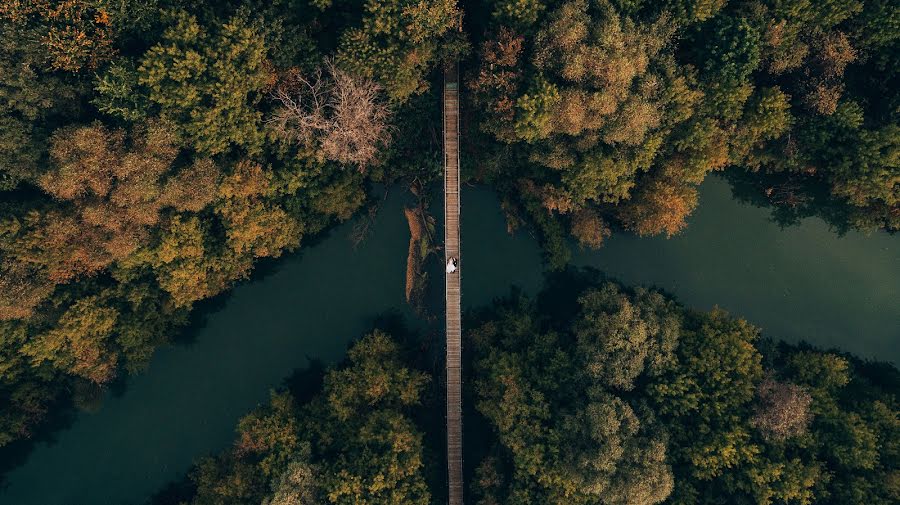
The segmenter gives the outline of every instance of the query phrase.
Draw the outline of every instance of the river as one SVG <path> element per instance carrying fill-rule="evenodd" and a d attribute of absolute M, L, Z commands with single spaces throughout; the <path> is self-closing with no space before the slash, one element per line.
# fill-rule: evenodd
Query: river
<path fill-rule="evenodd" d="M 393 311 L 418 324 L 402 299 L 408 234 L 401 208 L 408 198 L 394 191 L 383 204 L 368 239 L 354 250 L 349 239 L 352 223 L 337 227 L 313 246 L 274 262 L 207 311 L 204 324 L 192 330 L 190 341 L 158 351 L 148 371 L 129 380 L 123 391 L 109 394 L 97 412 L 81 412 L 68 427 L 54 434 L 52 443 L 39 442 L 22 465 L 8 472 L 0 503 L 11 505 L 64 505 L 139 504 L 168 483 L 183 476 L 197 457 L 217 452 L 232 442 L 237 419 L 268 398 L 268 390 L 315 358 L 329 364 L 341 359 L 349 342 L 371 327 L 376 317 Z M 700 205 L 684 233 L 672 239 L 641 239 L 623 234 L 612 237 L 600 251 L 575 250 L 572 264 L 597 268 L 624 282 L 659 286 L 687 305 L 705 311 L 716 304 L 759 325 L 767 335 L 850 351 L 861 356 L 900 363 L 900 236 L 832 233 L 823 222 L 812 217 L 784 230 L 768 220 L 768 211 L 736 202 L 723 178 L 710 176 L 701 188 Z M 512 283 L 533 294 L 543 283 L 540 249 L 525 231 L 509 236 L 494 193 L 484 188 L 462 189 L 463 306 L 479 306 L 508 293 Z M 431 275 L 440 275 L 442 266 L 434 262 Z M 432 206 L 433 214 L 441 216 L 439 204 Z"/>

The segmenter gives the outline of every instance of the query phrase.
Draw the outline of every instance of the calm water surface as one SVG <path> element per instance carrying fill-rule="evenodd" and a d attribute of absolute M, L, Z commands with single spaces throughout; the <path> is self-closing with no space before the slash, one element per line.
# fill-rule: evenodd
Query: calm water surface
<path fill-rule="evenodd" d="M 401 209 L 405 199 L 396 193 L 385 202 L 369 239 L 354 251 L 348 239 L 350 224 L 339 227 L 320 243 L 282 260 L 267 274 L 238 287 L 208 319 L 191 344 L 171 347 L 156 354 L 148 371 L 130 380 L 122 395 L 108 397 L 99 412 L 79 414 L 72 426 L 56 434 L 54 444 L 38 444 L 25 463 L 7 474 L 7 487 L 0 492 L 0 503 L 12 505 L 54 505 L 139 504 L 170 481 L 182 477 L 196 458 L 222 449 L 232 442 L 236 420 L 267 398 L 269 389 L 314 358 L 330 363 L 341 359 L 349 342 L 370 328 L 375 317 L 393 309 L 415 320 L 402 301 L 408 233 Z M 805 340 L 823 347 L 838 347 L 866 357 L 900 362 L 900 236 L 849 234 L 839 238 L 817 219 L 804 220 L 803 225 L 782 230 L 767 220 L 767 211 L 733 202 L 727 183 L 713 176 L 702 186 L 700 204 L 684 234 L 670 240 L 614 236 L 601 251 L 576 251 L 573 264 L 598 268 L 625 282 L 659 286 L 676 295 L 685 304 L 703 310 L 717 304 L 760 325 L 765 333 L 792 341 Z M 471 308 L 508 293 L 511 283 L 535 293 L 543 282 L 540 250 L 527 232 L 509 236 L 495 196 L 487 189 L 467 188 L 463 191 L 463 304 Z M 440 275 L 441 266 L 434 262 L 432 277 Z"/>

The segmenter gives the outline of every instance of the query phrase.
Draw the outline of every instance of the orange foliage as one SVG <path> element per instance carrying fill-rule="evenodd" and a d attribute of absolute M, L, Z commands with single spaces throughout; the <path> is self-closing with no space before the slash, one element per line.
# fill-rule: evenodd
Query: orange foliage
<path fill-rule="evenodd" d="M 47 332 L 39 335 L 22 347 L 23 354 L 30 356 L 33 362 L 37 364 L 46 361 L 51 361 L 74 374 L 98 383 L 108 382 L 115 374 L 118 354 L 110 352 L 106 347 L 107 340 L 112 336 L 119 313 L 114 309 L 103 306 L 100 297 L 94 296 L 79 300 L 69 307 L 61 317 L 54 328 Z"/>
<path fill-rule="evenodd" d="M 543 207 L 552 212 L 558 212 L 565 214 L 574 211 L 577 207 L 575 202 L 571 195 L 565 190 L 548 184 L 541 187 L 541 200 Z"/>
<path fill-rule="evenodd" d="M 664 233 L 669 237 L 675 235 L 686 226 L 686 218 L 697 205 L 697 191 L 693 186 L 674 180 L 664 178 L 653 180 L 642 186 L 632 199 L 621 208 L 620 217 L 625 227 L 641 236 L 656 235 Z"/>
<path fill-rule="evenodd" d="M 581 245 L 593 249 L 597 249 L 601 247 L 605 239 L 609 237 L 611 232 L 607 224 L 594 209 L 582 209 L 575 212 L 572 217 L 571 226 L 572 235 L 578 240 Z"/>
<path fill-rule="evenodd" d="M 496 40 L 488 40 L 482 45 L 483 62 L 476 77 L 470 80 L 469 85 L 477 105 L 486 108 L 490 113 L 498 128 L 503 128 L 502 122 L 514 120 L 516 97 L 522 78 L 521 66 L 519 61 L 523 50 L 524 38 L 508 29 L 502 27 Z"/>
<path fill-rule="evenodd" d="M 48 277 L 55 282 L 65 282 L 81 275 L 89 275 L 129 255 L 146 242 L 150 228 L 158 223 L 161 211 L 166 205 L 181 210 L 200 210 L 215 198 L 216 167 L 207 161 L 202 161 L 184 169 L 174 177 L 165 179 L 178 153 L 178 140 L 165 123 L 151 123 L 136 130 L 131 136 L 130 147 L 126 149 L 126 133 L 120 129 L 111 131 L 100 125 L 61 129 L 52 137 L 50 151 L 55 168 L 42 176 L 39 183 L 46 192 L 74 208 L 74 212 L 67 209 L 52 210 L 42 215 L 33 215 L 28 219 L 32 232 L 24 239 L 24 246 L 42 252 L 36 255 L 35 261 L 46 265 Z"/>
<path fill-rule="evenodd" d="M 0 7 L 0 17 L 21 25 L 26 24 L 34 26 L 42 35 L 41 42 L 47 50 L 47 58 L 51 69 L 77 72 L 85 68 L 95 69 L 113 57 L 115 52 L 112 46 L 112 30 L 108 13 L 104 9 L 95 7 L 93 2 L 82 0 L 5 0 Z"/>
<path fill-rule="evenodd" d="M 251 254 L 255 257 L 278 257 L 283 249 L 296 247 L 299 243 L 302 230 L 298 221 L 289 216 L 281 207 L 266 200 L 271 191 L 269 176 L 259 164 L 247 161 L 240 161 L 235 167 L 232 173 L 222 181 L 218 192 L 225 201 L 216 209 L 225 222 L 229 248 L 239 254 Z"/>
<path fill-rule="evenodd" d="M 166 207 L 197 212 L 217 198 L 218 169 L 207 159 L 181 169 L 175 176 L 168 176 L 178 153 L 178 140 L 165 123 L 151 123 L 137 129 L 130 136 L 121 130 L 110 130 L 99 124 L 58 130 L 51 139 L 50 153 L 53 167 L 37 181 L 42 189 L 58 200 L 59 204 L 46 210 L 28 213 L 9 256 L 22 264 L 12 269 L 33 271 L 34 286 L 9 287 L 35 296 L 47 292 L 46 282 L 51 286 L 98 272 L 113 263 L 127 258 L 148 242 L 151 228 L 159 224 L 161 212 Z M 26 304 L 33 307 L 36 299 Z"/>
<path fill-rule="evenodd" d="M 4 261 L 0 263 L 0 320 L 21 319 L 31 316 L 35 307 L 52 291 L 53 285 L 40 277 L 38 271 L 34 266 L 18 262 Z"/>

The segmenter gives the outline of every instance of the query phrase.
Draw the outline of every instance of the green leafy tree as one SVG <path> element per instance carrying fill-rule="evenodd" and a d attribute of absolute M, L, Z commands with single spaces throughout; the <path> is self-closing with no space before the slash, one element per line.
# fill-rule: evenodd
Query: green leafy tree
<path fill-rule="evenodd" d="M 579 352 L 586 363 L 587 373 L 608 387 L 627 391 L 633 389 L 635 380 L 648 368 L 658 372 L 675 359 L 673 355 L 680 330 L 680 320 L 674 305 L 657 293 L 642 290 L 638 290 L 633 300 L 621 293 L 614 284 L 606 284 L 602 289 L 589 291 L 580 297 L 581 313 L 580 318 L 573 327 L 578 343 Z"/>
<path fill-rule="evenodd" d="M 116 369 L 116 355 L 104 349 L 112 338 L 118 313 L 115 309 L 104 306 L 97 297 L 89 297 L 77 301 L 64 312 L 55 328 L 38 336 L 23 346 L 22 352 L 31 358 L 33 363 L 38 364 L 44 361 L 54 362 L 56 367 L 67 370 L 74 374 L 99 383 L 107 382 L 114 376 Z"/>
<path fill-rule="evenodd" d="M 307 405 L 299 408 L 288 393 L 273 393 L 270 405 L 244 418 L 238 425 L 238 440 L 233 449 L 217 457 L 203 460 L 191 475 L 198 488 L 193 504 L 263 503 L 267 505 L 328 503 L 343 504 L 430 504 L 430 494 L 423 475 L 423 437 L 409 413 L 419 405 L 428 376 L 404 366 L 399 346 L 386 334 L 376 331 L 364 337 L 350 348 L 348 366 L 327 372 L 322 392 Z"/>
<path fill-rule="evenodd" d="M 248 20 L 246 13 L 241 13 L 211 29 L 201 26 L 196 17 L 181 11 L 175 13 L 173 22 L 163 33 L 162 41 L 151 48 L 144 56 L 137 71 L 137 83 L 146 88 L 148 101 L 159 110 L 162 117 L 172 121 L 183 133 L 197 151 L 207 154 L 220 154 L 235 145 L 251 152 L 259 151 L 263 142 L 260 113 L 255 107 L 271 79 L 266 60 L 265 34 L 261 26 Z M 122 94 L 115 92 L 116 86 L 102 88 L 107 89 L 112 101 Z M 112 74 L 108 78 L 124 80 L 126 84 L 134 78 Z M 127 116 L 136 114 L 124 108 L 121 113 Z"/>
<path fill-rule="evenodd" d="M 496 461 L 507 460 L 500 468 L 509 467 L 508 479 L 481 480 L 479 492 L 485 503 L 631 503 L 650 504 L 663 502 L 673 488 L 672 474 L 666 458 L 666 434 L 646 409 L 632 405 L 605 390 L 610 378 L 598 368 L 601 352 L 582 357 L 583 351 L 591 346 L 590 339 L 604 334 L 607 349 L 622 349 L 627 354 L 628 330 L 607 333 L 631 306 L 626 296 L 608 285 L 586 294 L 579 300 L 585 312 L 575 325 L 574 334 L 545 331 L 534 307 L 524 302 L 497 310 L 496 318 L 486 322 L 472 333 L 477 355 L 476 370 L 477 408 L 488 420 L 496 433 L 498 447 L 479 473 L 497 472 Z M 649 307 L 645 315 L 656 319 L 655 310 Z M 653 301 L 641 293 L 644 303 Z M 614 388 L 621 381 L 612 380 Z"/>
<path fill-rule="evenodd" d="M 396 102 L 402 102 L 426 89 L 425 77 L 431 66 L 439 61 L 443 55 L 441 45 L 453 46 L 446 58 L 455 58 L 454 51 L 460 51 L 465 45 L 451 40 L 452 31 L 459 25 L 461 15 L 455 0 L 377 0 L 364 3 L 361 26 L 348 29 L 341 35 L 338 51 L 338 64 L 349 71 L 366 78 L 373 78 L 386 89 L 388 96 Z"/>

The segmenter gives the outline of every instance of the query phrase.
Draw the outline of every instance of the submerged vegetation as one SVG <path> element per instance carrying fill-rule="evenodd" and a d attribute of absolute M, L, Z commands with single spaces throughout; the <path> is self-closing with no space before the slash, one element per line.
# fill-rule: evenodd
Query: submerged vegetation
<path fill-rule="evenodd" d="M 424 295 L 427 284 L 427 273 L 424 269 L 425 262 L 436 250 L 434 245 L 435 237 L 435 219 L 426 212 L 425 199 L 421 199 L 419 205 L 414 208 L 403 208 L 410 232 L 410 238 L 407 259 L 405 293 L 406 301 L 411 304 L 421 314 L 425 314 Z"/>
<path fill-rule="evenodd" d="M 689 311 L 656 291 L 626 288 L 588 272 L 569 271 L 556 276 L 534 301 L 517 295 L 476 312 L 469 334 L 471 387 L 465 400 L 481 414 L 467 419 L 468 439 L 483 442 L 467 446 L 467 463 L 475 470 L 469 485 L 475 504 L 656 504 L 895 503 L 900 497 L 900 423 L 896 393 L 900 385 L 900 374 L 890 365 L 863 362 L 847 355 L 779 343 L 761 336 L 756 327 L 719 309 L 708 312 Z M 321 393 L 305 404 L 285 393 L 274 393 L 271 403 L 240 421 L 235 445 L 220 456 L 202 461 L 192 473 L 194 503 L 426 503 L 440 491 L 426 487 L 426 475 L 444 469 L 442 460 L 423 453 L 423 412 L 443 409 L 442 395 L 422 395 L 428 376 L 410 366 L 411 356 L 382 332 L 374 332 L 352 346 L 347 363 L 326 375 Z"/>

